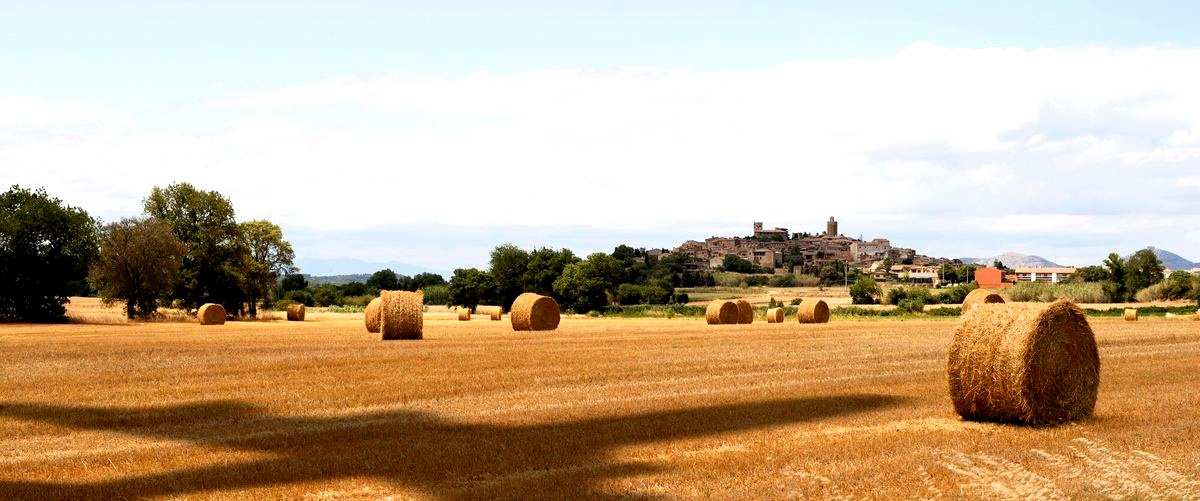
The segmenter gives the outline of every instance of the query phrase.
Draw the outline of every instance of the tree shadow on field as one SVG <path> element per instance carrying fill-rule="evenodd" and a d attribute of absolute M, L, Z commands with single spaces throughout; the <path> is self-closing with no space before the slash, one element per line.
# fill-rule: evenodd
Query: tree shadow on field
<path fill-rule="evenodd" d="M 153 408 L 51 406 L 26 403 L 0 403 L 0 415 L 79 429 L 113 431 L 152 438 L 188 441 L 198 445 L 270 454 L 268 458 L 236 463 L 217 464 L 90 483 L 0 480 L 0 497 L 12 499 L 160 497 L 354 477 L 373 477 L 442 498 L 506 497 L 594 498 L 623 495 L 599 489 L 602 480 L 658 471 L 661 467 L 644 462 L 613 462 L 610 451 L 624 445 L 672 441 L 867 412 L 899 404 L 900 397 L 870 394 L 848 394 L 719 405 L 563 422 L 515 426 L 459 423 L 428 413 L 402 410 L 333 417 L 272 416 L 259 407 L 239 402 L 219 401 Z"/>

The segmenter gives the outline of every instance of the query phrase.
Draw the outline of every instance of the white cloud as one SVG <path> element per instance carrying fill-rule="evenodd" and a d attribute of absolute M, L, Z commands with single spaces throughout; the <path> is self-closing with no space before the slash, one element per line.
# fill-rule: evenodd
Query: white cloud
<path fill-rule="evenodd" d="M 1171 48 L 954 49 L 919 43 L 884 58 L 797 61 L 754 70 L 728 71 L 638 68 L 615 70 L 568 69 L 444 77 L 400 75 L 337 79 L 236 96 L 213 96 L 196 113 L 215 114 L 223 126 L 200 135 L 190 131 L 186 109 L 174 128 L 147 131 L 105 106 L 0 97 L 0 165 L 6 181 L 45 185 L 68 200 L 111 213 L 135 212 L 150 185 L 185 180 L 230 194 L 244 217 L 268 217 L 291 227 L 356 228 L 432 222 L 461 225 L 583 225 L 601 228 L 662 228 L 680 221 L 816 223 L 833 213 L 847 221 L 876 219 L 874 231 L 890 233 L 880 214 L 912 214 L 916 221 L 953 217 L 1019 222 L 1030 232 L 1121 235 L 1091 214 L 1132 214 L 1115 222 L 1131 224 L 1147 215 L 1168 222 L 1200 213 L 1171 191 L 1197 169 L 1196 130 L 1200 130 L 1200 50 Z M 74 131 L 70 135 L 30 137 L 13 132 L 33 128 Z M 1136 180 L 1138 197 L 1119 196 Z"/>

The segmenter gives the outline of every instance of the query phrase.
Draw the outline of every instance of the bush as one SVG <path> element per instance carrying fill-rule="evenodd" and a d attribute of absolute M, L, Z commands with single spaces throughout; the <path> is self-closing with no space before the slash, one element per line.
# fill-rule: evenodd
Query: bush
<path fill-rule="evenodd" d="M 750 275 L 745 278 L 745 282 L 747 286 L 767 286 L 770 277 L 766 275 Z"/>
<path fill-rule="evenodd" d="M 450 287 L 445 284 L 439 284 L 435 285 L 428 285 L 424 287 L 424 304 L 431 305 L 445 305 L 450 304 L 451 300 Z"/>
<path fill-rule="evenodd" d="M 671 296 L 670 292 L 655 284 L 643 285 L 629 283 L 625 283 L 618 286 L 615 296 L 616 302 L 621 305 L 646 304 L 666 304 L 670 302 Z"/>
<path fill-rule="evenodd" d="M 962 304 L 968 294 L 978 287 L 973 283 L 952 286 L 941 290 L 940 294 L 937 294 L 935 303 L 946 304 Z"/>
<path fill-rule="evenodd" d="M 746 286 L 745 275 L 739 273 L 727 272 L 717 272 L 713 274 L 714 281 L 717 286 L 724 287 L 742 287 Z"/>
<path fill-rule="evenodd" d="M 312 293 L 308 290 L 294 290 L 285 292 L 282 300 L 278 302 L 276 307 L 278 308 L 278 304 L 287 302 L 290 304 L 299 303 L 308 306 L 314 306 L 315 302 Z"/>
<path fill-rule="evenodd" d="M 288 299 L 284 299 L 275 302 L 271 308 L 278 311 L 285 311 L 292 305 L 301 303 Z"/>
<path fill-rule="evenodd" d="M 1059 283 L 1021 282 L 1007 289 L 1005 293 L 1009 300 L 1020 302 L 1050 302 L 1064 298 L 1080 303 L 1105 303 L 1110 302 L 1110 297 L 1106 291 L 1103 283 Z"/>
<path fill-rule="evenodd" d="M 769 278 L 768 283 L 771 287 L 796 287 L 796 276 L 789 274 L 783 274 L 781 275 L 774 275 Z"/>
<path fill-rule="evenodd" d="M 852 304 L 875 304 L 877 301 L 876 297 L 880 294 L 880 288 L 874 279 L 865 275 L 861 275 L 850 288 L 849 292 L 852 299 Z"/>
<path fill-rule="evenodd" d="M 797 274 L 795 276 L 796 286 L 801 287 L 815 287 L 820 285 L 821 281 L 819 277 L 813 275 L 807 274 Z"/>
<path fill-rule="evenodd" d="M 690 299 L 688 293 L 678 293 L 674 295 L 673 302 L 679 304 L 684 304 L 688 303 Z"/>
<path fill-rule="evenodd" d="M 789 304 L 793 306 L 796 306 L 801 304 L 802 300 L 802 298 L 794 298 Z"/>
<path fill-rule="evenodd" d="M 344 296 L 342 302 L 340 303 L 342 306 L 359 307 L 365 308 L 376 296 L 370 295 L 356 295 L 354 296 Z"/>
<path fill-rule="evenodd" d="M 932 296 L 928 288 L 916 286 L 910 287 L 897 287 L 889 288 L 884 295 L 884 304 L 894 305 L 899 306 L 901 302 L 907 299 L 912 299 L 919 300 L 922 305 L 929 304 L 936 304 L 937 300 Z"/>
<path fill-rule="evenodd" d="M 900 301 L 897 307 L 898 310 L 909 313 L 920 313 L 924 311 L 925 304 L 925 298 L 919 295 L 910 297 L 909 297 Z"/>

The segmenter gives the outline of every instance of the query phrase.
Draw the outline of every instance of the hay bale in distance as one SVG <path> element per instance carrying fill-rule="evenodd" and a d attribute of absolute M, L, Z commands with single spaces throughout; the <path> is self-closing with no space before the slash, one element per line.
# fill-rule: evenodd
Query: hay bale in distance
<path fill-rule="evenodd" d="M 807 298 L 802 300 L 797 310 L 797 318 L 799 323 L 828 323 L 830 316 L 830 310 L 827 304 L 822 300 Z"/>
<path fill-rule="evenodd" d="M 1126 308 L 1123 313 L 1123 317 L 1125 321 L 1137 321 L 1139 318 L 1139 310 L 1135 308 Z"/>
<path fill-rule="evenodd" d="M 515 299 L 510 309 L 510 318 L 514 331 L 540 331 L 556 329 L 560 321 L 560 312 L 556 301 L 550 297 L 528 292 L 520 295 Z"/>
<path fill-rule="evenodd" d="M 466 308 L 459 308 L 457 312 L 457 319 L 460 321 L 469 321 L 471 318 L 471 313 L 470 309 Z"/>
<path fill-rule="evenodd" d="M 205 303 L 197 310 L 197 315 L 200 325 L 223 325 L 226 320 L 226 311 L 222 305 L 214 303 Z"/>
<path fill-rule="evenodd" d="M 475 308 L 475 314 L 488 315 L 491 320 L 497 321 L 502 319 L 503 310 L 501 306 L 480 305 Z"/>
<path fill-rule="evenodd" d="M 737 305 L 732 301 L 726 300 L 715 300 L 710 302 L 706 309 L 706 317 L 707 323 L 711 325 L 724 324 L 738 324 L 739 312 Z"/>
<path fill-rule="evenodd" d="M 1098 392 L 1100 361 L 1094 335 L 1082 310 L 1070 301 L 1061 300 L 1050 304 L 1012 305 L 980 305 L 962 319 L 955 333 L 947 364 L 950 395 L 957 413 L 967 420 L 1049 424 L 1084 418 L 1093 412 Z"/>
<path fill-rule="evenodd" d="M 371 300 L 365 309 L 364 315 L 365 319 L 365 325 L 369 333 L 380 333 L 380 318 L 381 298 L 378 297 Z"/>
<path fill-rule="evenodd" d="M 978 304 L 1004 303 L 1004 298 L 994 291 L 986 289 L 975 289 L 965 297 L 961 307 L 961 313 L 965 314 Z"/>
<path fill-rule="evenodd" d="M 785 317 L 785 313 L 783 308 L 775 307 L 777 308 L 769 308 L 766 312 L 767 323 L 780 323 L 784 321 Z"/>
<path fill-rule="evenodd" d="M 306 309 L 304 304 L 300 303 L 293 304 L 287 306 L 287 321 L 304 321 Z"/>
<path fill-rule="evenodd" d="M 738 318 L 737 323 L 742 324 L 749 324 L 753 322 L 754 318 L 753 306 L 747 301 L 743 299 L 737 299 L 736 304 L 738 311 Z"/>
<path fill-rule="evenodd" d="M 408 339 L 421 339 L 423 335 L 423 292 L 393 291 L 382 291 L 380 307 L 380 331 L 384 340 Z"/>

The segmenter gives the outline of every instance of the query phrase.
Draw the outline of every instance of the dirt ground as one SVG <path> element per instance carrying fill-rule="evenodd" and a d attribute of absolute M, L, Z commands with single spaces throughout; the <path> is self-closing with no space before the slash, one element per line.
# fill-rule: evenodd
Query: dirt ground
<path fill-rule="evenodd" d="M 590 498 L 594 497 L 825 498 L 1198 498 L 1200 490 L 1200 321 L 1158 318 L 1135 322 L 1092 318 L 1102 356 L 1102 382 L 1096 415 L 1083 422 L 1047 428 L 961 422 L 947 397 L 944 365 L 955 320 L 857 321 L 819 325 L 767 324 L 710 327 L 697 319 L 565 319 L 557 332 L 515 334 L 505 320 L 453 321 L 449 312 L 428 315 L 424 341 L 381 341 L 362 327 L 361 315 L 327 313 L 303 322 L 238 322 L 203 327 L 192 323 L 0 325 L 0 498 L 191 497 L 244 498 Z"/>

